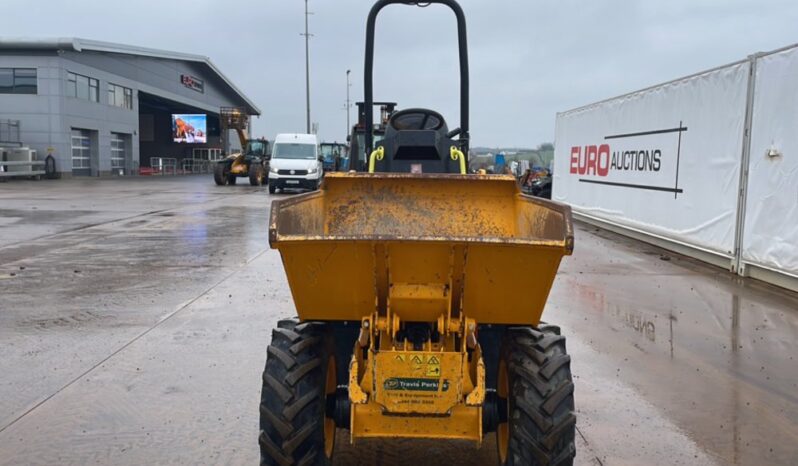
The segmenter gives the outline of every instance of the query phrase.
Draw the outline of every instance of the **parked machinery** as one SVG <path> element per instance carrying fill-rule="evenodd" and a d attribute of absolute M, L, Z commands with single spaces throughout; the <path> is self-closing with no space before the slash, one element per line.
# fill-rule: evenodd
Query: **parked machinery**
<path fill-rule="evenodd" d="M 4 181 L 13 177 L 24 177 L 36 180 L 42 179 L 41 177 L 49 174 L 46 170 L 46 162 L 38 158 L 37 151 L 28 147 L 4 147 L 0 146 L 0 181 Z M 50 160 L 55 160 L 50 156 L 48 156 Z"/>
<path fill-rule="evenodd" d="M 347 145 L 335 142 L 331 143 L 324 142 L 319 145 L 320 154 L 323 158 L 323 168 L 325 172 L 345 170 L 348 167 L 349 149 Z"/>
<path fill-rule="evenodd" d="M 216 163 L 214 167 L 214 180 L 217 185 L 235 185 L 238 177 L 245 177 L 249 179 L 251 185 L 258 186 L 268 183 L 268 175 L 270 155 L 270 143 L 264 139 L 249 139 L 247 134 L 249 123 L 249 116 L 243 108 L 233 107 L 223 107 L 219 110 L 223 133 L 226 137 L 230 129 L 235 130 L 238 136 L 242 150 L 231 154 Z"/>

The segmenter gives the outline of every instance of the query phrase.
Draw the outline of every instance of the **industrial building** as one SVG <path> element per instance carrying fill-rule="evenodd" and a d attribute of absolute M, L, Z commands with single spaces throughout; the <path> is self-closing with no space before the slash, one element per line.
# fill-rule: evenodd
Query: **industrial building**
<path fill-rule="evenodd" d="M 238 140 L 221 127 L 219 117 L 220 107 L 239 107 L 251 115 L 260 115 L 260 111 L 207 57 L 76 38 L 31 40 L 0 38 L 0 121 L 6 129 L 0 133 L 0 146 L 21 145 L 35 149 L 40 160 L 51 154 L 55 159 L 57 172 L 63 176 L 101 176 L 133 174 L 150 165 L 153 158 L 168 158 L 178 160 L 211 160 L 238 146 Z"/>

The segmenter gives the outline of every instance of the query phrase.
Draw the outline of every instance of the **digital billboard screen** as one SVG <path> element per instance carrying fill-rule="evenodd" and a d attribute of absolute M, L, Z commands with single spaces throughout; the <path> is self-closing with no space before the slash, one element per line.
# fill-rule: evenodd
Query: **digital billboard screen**
<path fill-rule="evenodd" d="M 207 143 L 207 115 L 203 114 L 172 114 L 172 138 L 175 143 Z"/>

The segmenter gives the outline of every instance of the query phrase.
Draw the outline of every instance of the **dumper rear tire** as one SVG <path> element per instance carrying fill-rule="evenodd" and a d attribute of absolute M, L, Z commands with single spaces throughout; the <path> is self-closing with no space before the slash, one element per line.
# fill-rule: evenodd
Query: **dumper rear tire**
<path fill-rule="evenodd" d="M 508 328 L 502 342 L 500 353 L 497 386 L 500 411 L 500 423 L 496 434 L 501 465 L 572 465 L 575 454 L 575 428 L 576 422 L 573 393 L 574 388 L 570 367 L 570 358 L 566 353 L 565 337 L 560 335 L 559 327 L 541 324 L 538 328 L 524 327 Z"/>
<path fill-rule="evenodd" d="M 335 396 L 337 386 L 334 344 L 329 327 L 322 323 L 291 320 L 282 320 L 273 331 L 264 372 L 260 408 L 260 430 L 259 441 L 261 456 L 261 465 L 292 465 L 296 464 L 322 466 L 331 464 L 335 434 L 335 422 L 327 407 L 329 398 Z"/>

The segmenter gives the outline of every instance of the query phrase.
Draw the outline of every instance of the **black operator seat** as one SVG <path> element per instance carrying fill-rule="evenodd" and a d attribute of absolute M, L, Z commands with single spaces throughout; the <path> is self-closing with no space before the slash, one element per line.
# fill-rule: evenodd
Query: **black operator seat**
<path fill-rule="evenodd" d="M 447 136 L 449 132 L 445 120 L 439 113 L 428 109 L 414 108 L 397 111 L 391 116 L 386 129 L 384 138 L 376 146 L 383 146 L 385 151 L 383 160 L 376 162 L 375 171 L 379 172 L 450 173 L 460 173 L 459 162 L 451 159 L 450 154 L 450 147 L 457 144 Z"/>

